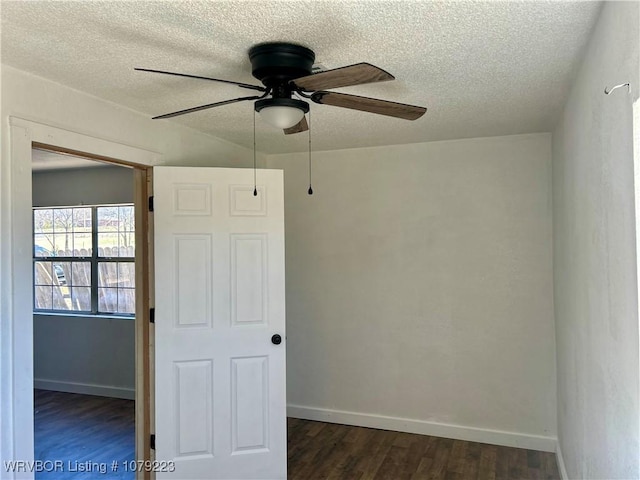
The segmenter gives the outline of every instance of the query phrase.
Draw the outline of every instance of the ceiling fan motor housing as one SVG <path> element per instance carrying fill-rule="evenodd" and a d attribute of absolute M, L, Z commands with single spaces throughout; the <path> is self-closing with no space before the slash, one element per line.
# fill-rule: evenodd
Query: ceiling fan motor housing
<path fill-rule="evenodd" d="M 249 56 L 252 66 L 252 74 L 266 86 L 271 88 L 274 96 L 290 97 L 291 90 L 288 84 L 291 80 L 311 74 L 315 58 L 314 51 L 300 45 L 279 42 L 256 44 L 249 51 Z"/>

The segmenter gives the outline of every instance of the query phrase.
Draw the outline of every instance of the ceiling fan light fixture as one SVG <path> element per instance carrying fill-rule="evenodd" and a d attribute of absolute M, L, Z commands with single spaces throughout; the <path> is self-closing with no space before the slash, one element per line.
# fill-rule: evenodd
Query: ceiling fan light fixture
<path fill-rule="evenodd" d="M 308 103 L 300 100 L 287 98 L 270 98 L 257 101 L 255 104 L 255 109 L 264 121 L 278 129 L 285 129 L 290 128 L 298 124 L 309 110 Z"/>
<path fill-rule="evenodd" d="M 380 68 L 364 62 L 314 73 L 315 54 L 312 50 L 301 45 L 281 42 L 268 42 L 255 45 L 248 50 L 253 76 L 262 82 L 263 86 L 249 84 L 223 79 L 143 68 L 136 68 L 136 70 L 236 85 L 242 88 L 260 91 L 262 95 L 246 96 L 202 105 L 154 117 L 152 119 L 165 119 L 239 102 L 256 100 L 254 112 L 259 112 L 266 122 L 281 130 L 287 135 L 307 131 L 308 127 L 304 116 L 309 110 L 309 105 L 306 101 L 290 98 L 294 95 L 301 96 L 317 104 L 328 105 L 409 120 L 417 120 L 428 110 L 422 107 L 368 97 L 332 92 L 331 89 L 350 86 L 394 80 L 394 76 Z"/>

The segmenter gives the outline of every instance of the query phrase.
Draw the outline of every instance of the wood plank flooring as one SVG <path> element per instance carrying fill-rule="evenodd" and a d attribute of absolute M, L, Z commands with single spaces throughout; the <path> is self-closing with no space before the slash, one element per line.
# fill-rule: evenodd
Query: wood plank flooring
<path fill-rule="evenodd" d="M 545 452 L 505 447 L 420 435 L 288 418 L 288 480 L 420 480 L 424 479 L 461 480 L 519 480 L 560 479 L 554 454 Z"/>
<path fill-rule="evenodd" d="M 520 480 L 559 479 L 555 454 L 419 435 L 288 418 L 288 480 L 418 480 L 427 479 L 458 480 Z M 35 460 L 63 461 L 65 471 L 39 472 L 35 475 L 38 480 L 133 479 L 135 475 L 122 469 L 123 462 L 134 459 L 134 401 L 38 390 L 35 390 Z M 72 472 L 66 467 L 83 464 L 87 462 L 106 463 L 109 467 L 105 475 L 96 470 Z M 114 459 L 120 464 L 117 472 L 110 468 Z"/>
<path fill-rule="evenodd" d="M 36 473 L 35 478 L 39 480 L 79 480 L 104 478 L 134 480 L 135 474 L 123 470 L 124 461 L 134 460 L 135 450 L 135 438 L 134 401 L 128 400 L 41 390 L 35 390 L 34 400 L 35 414 L 35 459 L 45 461 L 62 461 L 62 469 L 53 470 L 51 464 L 42 464 L 48 468 Z M 95 464 L 107 464 L 107 471 L 103 474 Z M 113 472 L 112 465 L 114 461 L 118 462 L 117 470 Z"/>

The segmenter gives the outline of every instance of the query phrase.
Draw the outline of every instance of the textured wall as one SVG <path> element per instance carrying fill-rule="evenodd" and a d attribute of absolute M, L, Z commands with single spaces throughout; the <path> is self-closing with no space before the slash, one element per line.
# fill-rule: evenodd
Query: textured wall
<path fill-rule="evenodd" d="M 410 419 L 523 434 L 555 437 L 555 349 L 553 321 L 550 166 L 551 150 L 549 133 L 314 153 L 314 196 L 307 196 L 307 157 L 299 154 L 269 156 L 268 166 L 285 170 L 288 393 L 289 405 Z"/>
<path fill-rule="evenodd" d="M 639 403 L 638 310 L 632 140 L 632 98 L 637 98 L 639 84 L 640 4 L 636 2 L 606 2 L 594 31 L 562 116 L 553 135 L 554 278 L 558 376 L 558 427 L 559 441 L 568 477 L 574 479 L 639 478 Z M 632 94 L 620 89 L 609 97 L 603 94 L 603 86 L 631 82 Z"/>

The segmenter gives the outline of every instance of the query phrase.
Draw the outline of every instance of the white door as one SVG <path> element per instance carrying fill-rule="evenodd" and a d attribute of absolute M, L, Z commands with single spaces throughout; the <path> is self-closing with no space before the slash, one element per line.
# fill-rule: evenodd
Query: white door
<path fill-rule="evenodd" d="M 154 174 L 155 322 L 155 381 L 156 461 L 175 463 L 175 472 L 157 473 L 157 478 L 186 479 L 286 479 L 286 432 L 284 234 L 283 180 L 282 171 L 261 169 L 258 173 L 258 196 L 253 196 L 253 171 L 247 169 L 166 167 L 155 167 Z M 278 344 L 274 335 L 279 335 L 283 343 Z"/>

